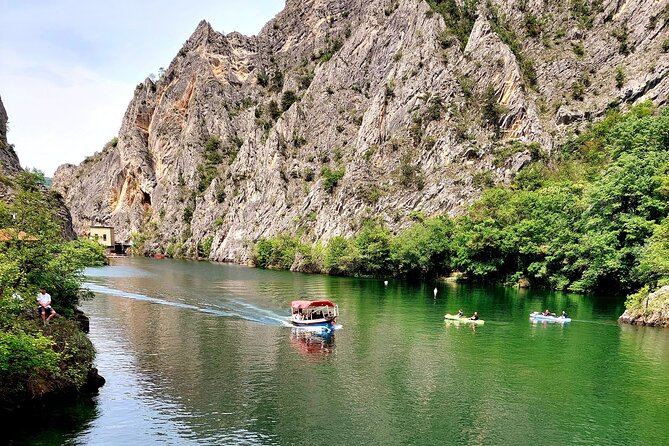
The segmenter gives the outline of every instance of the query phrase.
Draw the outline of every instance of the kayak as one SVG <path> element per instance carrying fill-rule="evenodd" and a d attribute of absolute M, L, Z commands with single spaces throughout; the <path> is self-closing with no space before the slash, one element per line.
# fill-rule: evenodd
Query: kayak
<path fill-rule="evenodd" d="M 534 313 L 530 313 L 530 319 L 533 320 L 537 320 L 562 323 L 571 322 L 571 318 L 565 318 L 561 316 L 551 316 L 553 315 L 546 316 L 539 312 L 532 312 Z"/>
<path fill-rule="evenodd" d="M 456 315 L 447 314 L 444 316 L 445 320 L 451 320 L 460 322 L 465 323 L 469 323 L 477 325 L 483 325 L 485 321 L 480 319 L 476 320 L 473 320 L 469 318 L 465 317 L 460 317 Z"/>

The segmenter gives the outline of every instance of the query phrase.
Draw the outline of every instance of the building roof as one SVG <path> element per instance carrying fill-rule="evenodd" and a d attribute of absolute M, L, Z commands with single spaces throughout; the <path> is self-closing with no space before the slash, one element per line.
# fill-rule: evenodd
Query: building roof
<path fill-rule="evenodd" d="M 312 307 L 317 307 L 322 306 L 333 307 L 337 306 L 334 303 L 328 300 L 308 301 L 310 300 L 297 300 L 291 302 L 291 307 L 297 309 L 306 309 Z"/>
<path fill-rule="evenodd" d="M 0 231 L 0 242 L 9 241 L 19 240 L 32 241 L 36 241 L 40 238 L 33 236 L 29 235 L 23 231 L 18 230 L 14 228 L 2 228 Z"/>

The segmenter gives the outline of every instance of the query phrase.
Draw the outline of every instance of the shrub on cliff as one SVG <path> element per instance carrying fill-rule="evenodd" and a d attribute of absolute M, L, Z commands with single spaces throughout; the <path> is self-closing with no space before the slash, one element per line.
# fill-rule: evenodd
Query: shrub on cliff
<path fill-rule="evenodd" d="M 323 187 L 326 192 L 331 193 L 343 177 L 345 173 L 345 169 L 343 167 L 335 170 L 333 170 L 326 166 L 321 169 L 321 175 L 323 178 Z"/>
<path fill-rule="evenodd" d="M 44 396 L 50 393 L 61 391 L 75 391 L 84 385 L 95 355 L 93 345 L 85 334 L 81 331 L 76 323 L 62 318 L 53 320 L 48 327 L 42 327 L 41 321 L 31 318 L 18 320 L 14 326 L 5 331 L 0 331 L 0 403 L 0 407 L 10 409 L 23 402 Z"/>

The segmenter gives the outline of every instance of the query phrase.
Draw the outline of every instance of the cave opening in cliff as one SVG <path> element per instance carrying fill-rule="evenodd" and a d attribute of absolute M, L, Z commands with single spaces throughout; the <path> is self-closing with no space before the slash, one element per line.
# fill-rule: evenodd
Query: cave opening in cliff
<path fill-rule="evenodd" d="M 149 193 L 142 191 L 142 195 L 141 204 L 151 206 L 151 198 L 149 194 Z"/>

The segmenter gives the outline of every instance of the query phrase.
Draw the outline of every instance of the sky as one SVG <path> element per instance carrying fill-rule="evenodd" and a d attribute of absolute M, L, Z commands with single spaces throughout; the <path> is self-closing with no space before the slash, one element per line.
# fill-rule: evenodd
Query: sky
<path fill-rule="evenodd" d="M 76 164 L 98 151 L 117 134 L 136 85 L 152 73 L 157 74 L 160 67 L 167 67 L 201 20 L 207 20 L 216 31 L 227 33 L 237 31 L 247 35 L 254 35 L 285 6 L 285 0 L 119 0 L 102 2 L 87 0 L 0 0 L 0 95 L 9 116 L 8 142 L 14 144 L 23 168 L 37 168 L 50 177 L 59 165 L 66 163 Z"/>

